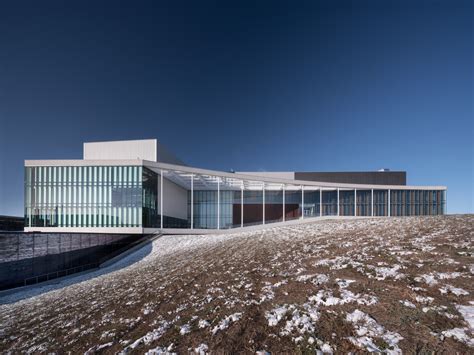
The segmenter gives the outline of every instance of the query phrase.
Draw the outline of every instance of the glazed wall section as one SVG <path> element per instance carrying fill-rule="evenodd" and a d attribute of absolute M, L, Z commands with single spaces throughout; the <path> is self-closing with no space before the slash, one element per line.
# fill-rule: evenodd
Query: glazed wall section
<path fill-rule="evenodd" d="M 191 200 L 191 191 L 188 192 L 188 223 L 182 228 L 191 228 L 191 208 L 193 208 L 193 228 L 216 229 L 234 228 L 259 224 L 286 221 L 301 218 L 324 216 L 410 216 L 441 215 L 445 214 L 446 204 L 446 192 L 441 190 L 340 190 L 306 191 L 302 190 L 296 191 L 274 191 L 270 190 L 252 191 L 226 191 L 202 190 L 193 192 L 193 200 Z"/>
<path fill-rule="evenodd" d="M 257 179 L 240 179 L 228 176 L 199 174 L 184 171 L 155 169 L 143 166 L 34 166 L 25 168 L 25 227 L 67 227 L 71 228 L 92 227 L 118 227 L 224 229 L 286 221 L 294 219 L 324 216 L 411 216 L 444 214 L 446 209 L 446 190 L 407 189 L 398 188 L 390 190 L 380 188 L 368 189 L 335 188 L 262 181 Z"/>
<path fill-rule="evenodd" d="M 25 168 L 25 227 L 151 227 L 157 216 L 157 181 L 156 174 L 141 166 L 38 166 Z"/>

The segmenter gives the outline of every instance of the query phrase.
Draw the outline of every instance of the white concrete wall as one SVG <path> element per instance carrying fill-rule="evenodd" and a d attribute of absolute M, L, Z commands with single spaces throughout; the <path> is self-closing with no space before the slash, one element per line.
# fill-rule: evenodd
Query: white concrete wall
<path fill-rule="evenodd" d="M 149 139 L 147 140 L 110 141 L 106 142 L 88 142 L 83 144 L 83 158 L 86 160 L 104 160 L 127 159 L 139 159 L 157 162 L 157 139 Z"/>
<path fill-rule="evenodd" d="M 165 178 L 164 177 L 163 188 L 163 215 L 183 219 L 187 219 L 187 190 Z M 161 208 L 161 200 L 162 199 L 158 198 L 158 210 L 160 214 Z M 161 179 L 158 176 L 158 196 L 160 193 L 160 183 Z"/>
<path fill-rule="evenodd" d="M 87 142 L 83 144 L 83 160 L 131 160 L 138 159 L 156 162 L 160 162 L 169 164 L 184 165 L 184 163 L 165 147 L 155 139 L 149 139 L 145 140 L 108 141 L 104 142 Z"/>

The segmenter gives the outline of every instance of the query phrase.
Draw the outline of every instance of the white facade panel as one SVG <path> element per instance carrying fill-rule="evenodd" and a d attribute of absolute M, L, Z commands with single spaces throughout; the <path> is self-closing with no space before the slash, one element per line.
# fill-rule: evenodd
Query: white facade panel
<path fill-rule="evenodd" d="M 83 156 L 84 160 L 132 160 L 136 159 L 145 160 L 156 162 L 157 160 L 157 139 L 150 139 L 148 140 L 111 141 L 107 142 L 92 142 L 84 143 L 83 148 Z"/>
<path fill-rule="evenodd" d="M 187 219 L 187 205 L 188 201 L 187 190 L 169 180 L 165 177 L 163 180 L 163 215 L 182 219 Z M 158 199 L 158 211 L 161 211 L 160 201 L 162 199 Z M 158 191 L 160 191 L 160 179 L 158 179 Z"/>

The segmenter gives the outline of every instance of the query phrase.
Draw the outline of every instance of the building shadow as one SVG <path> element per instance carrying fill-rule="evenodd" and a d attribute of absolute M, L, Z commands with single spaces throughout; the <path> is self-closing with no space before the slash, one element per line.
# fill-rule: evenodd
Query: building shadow
<path fill-rule="evenodd" d="M 48 292 L 62 289 L 69 286 L 83 282 L 124 269 L 142 260 L 152 252 L 153 247 L 153 243 L 149 242 L 139 249 L 110 265 L 99 269 L 93 269 L 76 274 L 44 282 L 39 284 L 7 290 L 0 293 L 0 305 L 5 304 L 9 304 L 41 295 Z"/>

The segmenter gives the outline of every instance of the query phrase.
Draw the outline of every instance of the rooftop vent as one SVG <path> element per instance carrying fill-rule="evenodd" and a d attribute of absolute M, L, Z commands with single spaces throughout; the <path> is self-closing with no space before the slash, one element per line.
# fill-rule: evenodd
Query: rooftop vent
<path fill-rule="evenodd" d="M 388 168 L 382 168 L 377 171 L 379 172 L 387 172 L 391 170 Z"/>

